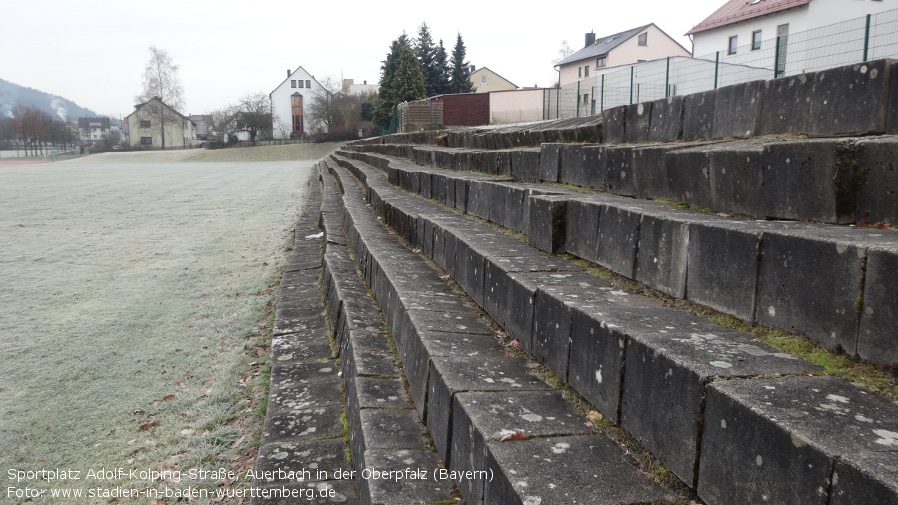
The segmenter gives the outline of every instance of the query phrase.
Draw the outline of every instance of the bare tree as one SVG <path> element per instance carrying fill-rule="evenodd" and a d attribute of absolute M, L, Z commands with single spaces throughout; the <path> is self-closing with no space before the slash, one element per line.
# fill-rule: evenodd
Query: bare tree
<path fill-rule="evenodd" d="M 333 77 L 326 77 L 321 82 L 323 90 L 312 98 L 308 114 L 314 129 L 317 133 L 330 133 L 350 129 L 354 130 L 361 117 L 361 109 L 362 97 L 357 95 L 349 95 L 341 92 L 337 79 Z"/>
<path fill-rule="evenodd" d="M 183 93 L 183 88 L 178 74 L 179 68 L 165 50 L 159 49 L 154 46 L 149 47 L 150 58 L 146 65 L 143 77 L 143 92 L 135 98 L 140 103 L 144 103 L 154 98 L 158 98 L 176 112 L 180 113 L 184 106 Z M 164 107 L 148 107 L 146 113 L 155 120 L 161 129 L 162 148 L 165 149 L 165 131 L 167 123 L 176 122 L 180 124 L 183 138 L 183 118 Z"/>
<path fill-rule="evenodd" d="M 243 96 L 233 108 L 237 131 L 249 133 L 250 141 L 254 146 L 257 136 L 266 132 L 270 132 L 272 128 L 272 118 L 271 105 L 269 96 L 263 93 L 250 93 Z"/>

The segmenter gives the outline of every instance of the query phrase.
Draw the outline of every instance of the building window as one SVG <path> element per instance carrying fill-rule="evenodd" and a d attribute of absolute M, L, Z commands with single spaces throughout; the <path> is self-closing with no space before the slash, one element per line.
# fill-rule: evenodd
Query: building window
<path fill-rule="evenodd" d="M 481 85 L 486 85 L 487 83 L 488 78 L 487 75 L 482 75 L 480 81 Z"/>
<path fill-rule="evenodd" d="M 291 80 L 291 88 L 295 88 L 297 87 L 296 82 L 298 81 L 294 80 Z"/>
<path fill-rule="evenodd" d="M 584 68 L 584 77 L 589 77 L 589 67 L 590 66 L 586 65 L 582 68 Z"/>
<path fill-rule="evenodd" d="M 303 97 L 297 93 L 291 96 L 291 110 L 293 131 L 300 132 L 304 131 L 303 116 Z"/>
<path fill-rule="evenodd" d="M 751 50 L 759 50 L 761 47 L 761 34 L 762 34 L 761 30 L 752 32 L 752 41 Z"/>
<path fill-rule="evenodd" d="M 151 126 L 151 121 L 147 120 L 140 120 L 139 123 L 139 127 L 142 128 L 150 128 Z"/>
<path fill-rule="evenodd" d="M 736 54 L 737 52 L 737 36 L 731 36 L 729 39 L 728 54 Z"/>
<path fill-rule="evenodd" d="M 589 102 L 589 95 L 588 93 L 583 95 L 583 105 L 587 105 Z"/>
<path fill-rule="evenodd" d="M 578 67 L 578 78 L 581 77 L 582 77 L 582 67 Z"/>
<path fill-rule="evenodd" d="M 306 84 L 306 88 L 311 88 L 311 82 L 310 80 L 306 80 L 305 83 Z"/>
<path fill-rule="evenodd" d="M 641 46 L 647 46 L 647 33 L 643 33 L 638 36 L 638 45 Z"/>
<path fill-rule="evenodd" d="M 298 83 L 298 87 L 300 88 L 304 88 L 304 82 L 303 80 L 299 80 Z"/>
<path fill-rule="evenodd" d="M 140 144 L 143 145 L 152 145 L 152 137 L 140 137 Z"/>
<path fill-rule="evenodd" d="M 598 57 L 596 60 L 596 68 L 601 68 L 606 66 L 606 57 L 602 56 L 603 57 Z"/>

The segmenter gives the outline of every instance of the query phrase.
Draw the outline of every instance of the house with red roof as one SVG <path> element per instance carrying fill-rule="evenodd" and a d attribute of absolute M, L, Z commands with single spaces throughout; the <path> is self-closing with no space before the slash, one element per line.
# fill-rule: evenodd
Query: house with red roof
<path fill-rule="evenodd" d="M 781 39 L 780 58 L 781 73 L 787 64 L 786 57 L 790 54 L 785 47 L 789 42 L 795 43 L 799 41 L 794 37 L 790 40 L 788 36 L 811 31 L 832 25 L 898 8 L 898 0 L 729 0 L 686 33 L 693 40 L 693 56 L 697 58 L 708 57 L 713 60 L 715 55 L 719 54 L 721 61 L 732 60 L 738 55 L 750 55 L 740 61 L 749 61 L 752 52 L 775 49 L 777 36 Z M 847 25 L 834 27 L 829 31 L 847 31 L 859 28 Z M 834 46 L 823 51 L 837 51 Z M 798 67 L 787 73 L 804 70 Z M 821 41 L 815 45 L 820 46 L 827 43 Z M 815 44 L 811 41 L 809 47 Z"/>

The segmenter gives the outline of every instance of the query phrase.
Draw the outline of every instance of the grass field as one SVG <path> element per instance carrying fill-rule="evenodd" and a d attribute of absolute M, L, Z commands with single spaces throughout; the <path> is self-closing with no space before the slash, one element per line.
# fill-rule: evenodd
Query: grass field
<path fill-rule="evenodd" d="M 0 465 L 3 487 L 0 503 L 25 503 L 24 487 L 45 490 L 36 503 L 109 503 L 109 490 L 196 486 L 241 485 L 226 478 L 176 479 L 176 470 L 238 468 L 251 464 L 254 429 L 258 428 L 257 377 L 268 355 L 265 345 L 266 316 L 295 221 L 306 193 L 312 164 L 336 146 L 332 145 L 290 145 L 226 150 L 113 153 L 48 164 L 0 166 L 0 399 Z M 104 497 L 65 500 L 48 497 L 51 490 L 96 488 L 106 489 Z M 101 474 L 109 479 L 89 479 L 88 470 L 123 470 L 125 474 Z M 117 503 L 153 503 L 150 494 Z M 170 473 L 131 476 L 132 469 Z M 67 475 L 42 470 L 67 470 Z"/>

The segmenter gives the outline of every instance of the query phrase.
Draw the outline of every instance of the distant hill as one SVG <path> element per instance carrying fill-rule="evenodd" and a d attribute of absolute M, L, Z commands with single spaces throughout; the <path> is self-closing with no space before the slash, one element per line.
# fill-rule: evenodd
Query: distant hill
<path fill-rule="evenodd" d="M 34 106 L 45 111 L 55 118 L 74 120 L 80 117 L 94 117 L 98 114 L 90 109 L 84 108 L 65 98 L 15 84 L 0 78 L 0 117 L 10 117 L 12 109 L 17 105 Z"/>

